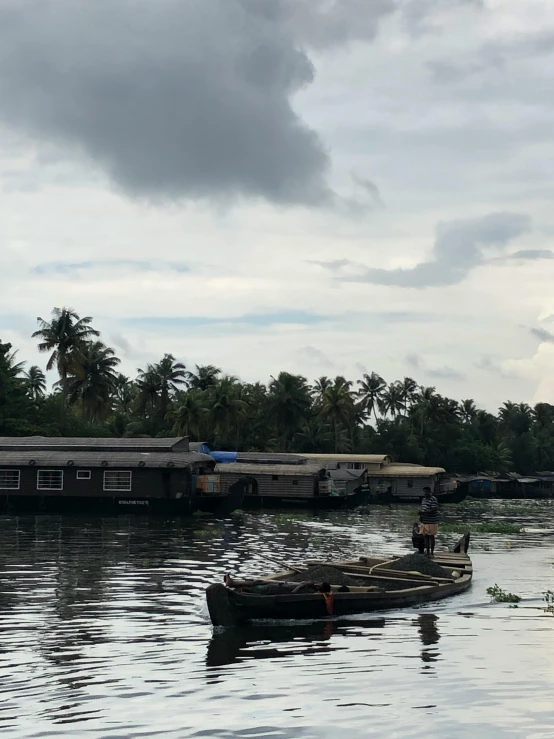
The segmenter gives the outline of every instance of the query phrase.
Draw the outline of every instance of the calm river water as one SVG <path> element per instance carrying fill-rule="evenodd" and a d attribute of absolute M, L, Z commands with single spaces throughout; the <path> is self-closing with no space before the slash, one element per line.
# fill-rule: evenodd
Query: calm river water
<path fill-rule="evenodd" d="M 554 507 L 546 504 L 493 503 L 472 503 L 448 509 L 447 518 L 472 523 L 498 521 L 518 522 L 530 529 L 521 534 L 474 534 L 471 545 L 475 572 L 472 590 L 456 598 L 422 608 L 324 623 L 259 625 L 248 630 L 213 634 L 204 602 L 204 587 L 226 573 L 257 574 L 278 569 L 273 560 L 298 561 L 303 555 L 341 557 L 373 552 L 388 554 L 409 548 L 413 511 L 375 508 L 368 513 L 334 513 L 322 516 L 263 513 L 237 515 L 226 521 L 130 518 L 88 519 L 52 517 L 0 518 L 0 733 L 3 737 L 88 737 L 92 739 L 175 737 L 321 739 L 381 737 L 396 739 L 440 737 L 444 739 L 550 739 L 554 734 L 554 616 L 544 610 L 543 591 L 554 590 L 554 538 L 535 529 L 554 528 Z M 524 597 L 518 608 L 489 603 L 486 588 L 494 584 Z M 457 540 L 457 534 L 444 534 L 442 546 Z"/>

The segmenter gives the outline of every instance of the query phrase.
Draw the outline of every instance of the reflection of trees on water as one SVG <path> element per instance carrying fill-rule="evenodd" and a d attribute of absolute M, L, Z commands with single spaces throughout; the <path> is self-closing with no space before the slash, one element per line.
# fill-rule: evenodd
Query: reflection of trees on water
<path fill-rule="evenodd" d="M 420 614 L 418 617 L 418 630 L 423 647 L 421 651 L 421 658 L 424 664 L 422 670 L 430 670 L 434 671 L 434 664 L 439 658 L 439 653 L 438 648 L 434 646 L 438 643 L 440 636 L 437 626 L 439 618 L 434 614 Z"/>

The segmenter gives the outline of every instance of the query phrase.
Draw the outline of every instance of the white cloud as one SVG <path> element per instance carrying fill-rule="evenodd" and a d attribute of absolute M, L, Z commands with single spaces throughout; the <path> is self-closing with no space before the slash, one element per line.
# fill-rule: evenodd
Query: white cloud
<path fill-rule="evenodd" d="M 434 1 L 418 4 L 426 23 L 407 26 L 405 11 L 391 12 L 388 2 L 366 28 L 353 33 L 326 17 L 312 35 L 307 53 L 317 72 L 313 84 L 289 97 L 293 109 L 307 129 L 315 132 L 329 162 L 328 186 L 358 208 L 312 210 L 296 206 L 276 207 L 244 196 L 232 205 L 183 202 L 144 203 L 115 191 L 97 161 L 78 162 L 63 150 L 30 143 L 15 125 L 0 132 L 0 337 L 20 348 L 20 357 L 44 364 L 30 337 L 37 315 L 46 316 L 52 306 L 65 304 L 95 317 L 95 324 L 120 352 L 127 373 L 169 351 L 189 363 L 214 363 L 249 380 L 265 379 L 283 368 L 312 377 L 336 372 L 359 378 L 362 367 L 393 380 L 408 374 L 454 397 L 472 397 L 492 410 L 506 400 L 553 400 L 554 388 L 549 381 L 553 347 L 519 326 L 552 329 L 554 261 L 545 257 L 553 246 L 552 181 L 554 104 L 549 93 L 554 61 L 543 41 L 554 29 L 548 3 L 499 0 L 471 8 Z M 439 273 L 432 289 L 409 290 L 398 286 L 337 281 L 341 269 L 354 279 L 365 270 L 406 270 L 429 260 L 438 223 L 480 223 L 490 212 L 528 215 L 533 229 L 515 228 L 518 237 L 504 252 L 487 247 L 456 284 L 446 285 Z M 435 72 L 447 59 L 457 73 L 493 45 L 502 47 L 507 61 L 438 84 Z M 360 182 L 371 183 L 367 207 L 354 200 L 353 171 Z M 288 52 L 306 17 L 301 14 L 287 29 Z M 143 317 L 197 319 L 152 324 L 129 321 Z M 509 252 L 527 253 L 527 258 L 497 260 Z M 406 363 L 406 355 L 420 356 L 420 369 Z M 340 265 L 334 271 L 321 268 L 326 261 Z M 540 53 L 533 53 L 533 39 L 542 45 Z M 508 54 L 512 44 L 519 44 L 517 54 Z M 265 170 L 259 181 L 269 188 Z"/>

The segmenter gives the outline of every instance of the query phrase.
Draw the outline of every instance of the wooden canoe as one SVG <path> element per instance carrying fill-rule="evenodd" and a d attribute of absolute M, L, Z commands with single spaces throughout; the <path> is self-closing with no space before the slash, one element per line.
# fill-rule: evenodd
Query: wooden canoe
<path fill-rule="evenodd" d="M 207 606 L 213 626 L 230 627 L 261 619 L 311 620 L 411 607 L 446 598 L 465 591 L 470 587 L 472 578 L 472 563 L 467 553 L 470 536 L 468 532 L 452 550 L 435 553 L 433 560 L 450 573 L 445 577 L 435 577 L 389 568 L 400 556 L 392 558 L 361 557 L 357 560 L 334 562 L 308 562 L 306 568 L 315 564 L 327 564 L 360 581 L 360 586 L 348 586 L 346 593 L 339 585 L 331 584 L 331 594 L 318 592 L 289 592 L 299 582 L 288 584 L 292 576 L 302 572 L 301 568 L 293 568 L 248 582 L 210 585 L 206 591 Z"/>

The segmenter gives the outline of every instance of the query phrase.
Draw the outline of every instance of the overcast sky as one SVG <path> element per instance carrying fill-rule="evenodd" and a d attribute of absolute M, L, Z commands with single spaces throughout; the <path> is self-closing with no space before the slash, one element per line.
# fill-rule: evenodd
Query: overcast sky
<path fill-rule="evenodd" d="M 122 0 L 0 0 L 0 338 L 19 348 L 19 358 L 45 366 L 30 337 L 38 316 L 48 317 L 52 306 L 71 306 L 82 315 L 91 315 L 104 340 L 115 348 L 128 375 L 169 351 L 188 365 L 213 363 L 245 380 L 263 380 L 284 369 L 310 378 L 341 373 L 353 379 L 374 370 L 390 381 L 407 375 L 456 399 L 471 397 L 492 411 L 504 401 L 554 402 L 554 17 L 551 0 Z"/>

